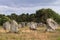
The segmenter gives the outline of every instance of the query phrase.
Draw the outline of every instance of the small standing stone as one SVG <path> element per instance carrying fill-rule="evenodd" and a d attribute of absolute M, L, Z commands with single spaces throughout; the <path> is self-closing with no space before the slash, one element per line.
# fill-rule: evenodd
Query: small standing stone
<path fill-rule="evenodd" d="M 3 23 L 3 26 L 4 30 L 10 31 L 10 24 L 7 20 L 7 22 Z"/>
<path fill-rule="evenodd" d="M 25 24 L 25 22 L 21 22 L 22 27 L 23 27 L 27 26 Z"/>
<path fill-rule="evenodd" d="M 17 25 L 19 26 L 17 27 L 22 28 L 22 25 L 20 24 Z"/>
<path fill-rule="evenodd" d="M 35 30 L 36 30 L 36 26 L 37 28 L 36 23 L 32 22 L 31 22 L 30 27 L 30 29 Z"/>
<path fill-rule="evenodd" d="M 30 22 L 28 22 L 27 25 L 27 27 L 30 27 Z"/>

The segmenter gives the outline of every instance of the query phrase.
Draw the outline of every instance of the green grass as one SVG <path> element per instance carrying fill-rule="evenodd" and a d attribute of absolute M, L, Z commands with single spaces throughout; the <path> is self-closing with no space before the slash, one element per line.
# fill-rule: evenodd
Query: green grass
<path fill-rule="evenodd" d="M 57 40 L 60 40 L 60 37 L 58 37 Z"/>
<path fill-rule="evenodd" d="M 58 29 L 57 28 L 55 32 L 48 32 L 44 33 L 44 31 L 46 28 L 45 27 L 41 27 L 37 28 L 38 29 L 34 31 L 29 29 L 28 27 L 23 27 L 25 28 L 20 28 L 20 29 L 19 33 L 15 34 L 17 33 L 10 33 L 4 32 L 0 32 L 0 40 L 60 40 L 60 26 Z M 0 27 L 0 31 L 2 28 L 3 27 Z"/>

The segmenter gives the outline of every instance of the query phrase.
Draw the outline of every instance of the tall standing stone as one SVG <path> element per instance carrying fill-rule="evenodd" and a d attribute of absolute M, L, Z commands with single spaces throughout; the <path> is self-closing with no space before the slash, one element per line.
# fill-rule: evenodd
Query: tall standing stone
<path fill-rule="evenodd" d="M 53 19 L 49 18 L 48 20 L 47 18 L 47 31 L 52 31 L 56 29 L 57 29 L 58 25 Z"/>
<path fill-rule="evenodd" d="M 18 31 L 18 23 L 14 20 L 12 20 L 11 23 L 11 32 L 17 33 Z"/>

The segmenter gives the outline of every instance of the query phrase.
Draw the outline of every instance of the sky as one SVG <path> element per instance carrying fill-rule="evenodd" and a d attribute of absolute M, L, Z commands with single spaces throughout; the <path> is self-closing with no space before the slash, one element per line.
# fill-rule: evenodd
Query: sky
<path fill-rule="evenodd" d="M 56 13 L 60 14 L 60 0 L 0 0 L 0 14 L 10 15 L 12 13 L 20 14 L 25 13 L 29 13 L 29 14 L 37 12 L 35 11 L 43 8 L 50 8 L 55 11 L 56 11 Z"/>

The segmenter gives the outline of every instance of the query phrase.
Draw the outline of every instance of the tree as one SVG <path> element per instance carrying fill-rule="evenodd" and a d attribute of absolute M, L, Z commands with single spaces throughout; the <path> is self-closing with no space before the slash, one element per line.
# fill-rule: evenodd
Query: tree
<path fill-rule="evenodd" d="M 26 15 L 26 22 L 30 22 L 30 16 L 28 12 Z"/>
<path fill-rule="evenodd" d="M 30 14 L 30 21 L 35 22 L 36 20 L 36 15 L 34 14 Z"/>
<path fill-rule="evenodd" d="M 11 15 L 11 19 L 16 21 L 18 16 L 16 13 L 12 13 Z"/>
<path fill-rule="evenodd" d="M 4 16 L 0 18 L 0 25 L 4 25 L 2 24 L 5 23 L 7 21 L 11 21 L 8 17 Z"/>
<path fill-rule="evenodd" d="M 46 20 L 47 18 L 52 18 L 56 21 L 59 19 L 60 20 L 60 18 L 59 15 L 54 11 L 52 9 L 48 8 L 48 9 L 41 9 L 36 11 L 36 17 L 37 17 L 37 21 L 41 22 L 46 23 Z M 38 19 L 40 19 L 38 20 Z M 39 20 L 40 20 L 40 21 Z"/>

